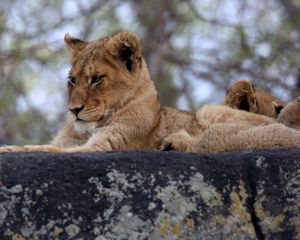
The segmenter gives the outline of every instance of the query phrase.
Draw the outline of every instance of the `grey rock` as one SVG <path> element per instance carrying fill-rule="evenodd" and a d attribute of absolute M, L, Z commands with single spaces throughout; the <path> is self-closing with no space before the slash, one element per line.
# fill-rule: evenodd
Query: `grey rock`
<path fill-rule="evenodd" d="M 0 154 L 0 239 L 20 240 L 25 239 L 35 240 L 68 239 L 93 239 L 97 240 L 114 239 L 209 239 L 300 239 L 300 149 L 277 149 L 270 150 L 215 154 L 197 154 L 170 152 L 128 152 L 60 154 L 46 153 L 14 153 Z"/>

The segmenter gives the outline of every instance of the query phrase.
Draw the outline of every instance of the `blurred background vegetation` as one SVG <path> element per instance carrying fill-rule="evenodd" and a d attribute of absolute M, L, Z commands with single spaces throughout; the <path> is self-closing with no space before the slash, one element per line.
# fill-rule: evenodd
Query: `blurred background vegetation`
<path fill-rule="evenodd" d="M 221 103 L 228 84 L 239 79 L 252 79 L 256 85 L 264 88 L 286 101 L 300 94 L 300 0 L 178 0 L 129 0 L 9 0 L 0 0 L 0 144 L 35 144 L 48 142 L 62 124 L 66 107 L 66 78 L 69 68 L 69 56 L 64 45 L 63 37 L 66 32 L 79 38 L 91 40 L 123 30 L 129 30 L 138 33 L 143 40 L 143 51 L 163 104 L 193 110 L 208 102 Z"/>

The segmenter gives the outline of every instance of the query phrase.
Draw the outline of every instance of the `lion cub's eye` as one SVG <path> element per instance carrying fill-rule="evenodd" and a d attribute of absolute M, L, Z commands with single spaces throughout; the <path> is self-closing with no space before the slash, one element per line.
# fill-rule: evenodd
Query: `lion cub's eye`
<path fill-rule="evenodd" d="M 102 82 L 105 76 L 103 75 L 93 75 L 91 78 L 90 84 L 93 85 L 100 84 L 98 83 Z"/>
<path fill-rule="evenodd" d="M 69 76 L 68 79 L 68 83 L 73 86 L 75 85 L 77 80 L 76 77 L 72 76 Z"/>

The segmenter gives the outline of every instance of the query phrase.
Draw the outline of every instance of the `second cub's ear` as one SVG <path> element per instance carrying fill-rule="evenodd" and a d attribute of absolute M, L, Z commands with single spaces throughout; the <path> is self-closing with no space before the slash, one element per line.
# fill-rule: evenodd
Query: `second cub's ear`
<path fill-rule="evenodd" d="M 283 106 L 275 101 L 271 101 L 273 102 L 271 103 L 274 108 L 275 111 L 277 115 L 279 114 L 284 107 L 285 106 Z"/>
<path fill-rule="evenodd" d="M 130 72 L 134 70 L 136 66 L 140 63 L 142 51 L 142 45 L 141 41 L 137 35 L 133 33 L 129 32 L 122 32 L 115 35 L 111 38 L 107 44 L 107 50 L 113 55 L 119 57 L 122 63 L 123 62 L 125 66 Z"/>
<path fill-rule="evenodd" d="M 85 48 L 88 43 L 84 41 L 73 37 L 68 33 L 66 33 L 64 37 L 64 40 L 66 44 L 73 54 L 75 54 L 81 51 Z"/>

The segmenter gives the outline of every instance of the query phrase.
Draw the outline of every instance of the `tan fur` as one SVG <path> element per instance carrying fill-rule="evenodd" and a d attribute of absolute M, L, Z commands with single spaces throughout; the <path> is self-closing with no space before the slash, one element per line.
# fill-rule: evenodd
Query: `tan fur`
<path fill-rule="evenodd" d="M 255 95 L 254 88 L 251 82 L 252 81 L 240 80 L 238 81 L 232 85 L 228 86 L 227 91 L 224 102 L 225 104 L 226 105 L 232 108 L 237 109 L 249 111 L 254 113 L 257 112 L 257 108 Z"/>
<path fill-rule="evenodd" d="M 250 127 L 249 124 L 223 123 L 219 123 L 215 124 L 208 124 L 202 133 L 194 136 L 188 133 L 184 130 L 171 134 L 165 138 L 162 145 L 162 149 L 173 149 L 177 151 L 192 152 L 216 152 L 237 151 L 253 149 L 260 149 L 284 147 L 300 147 L 300 132 L 287 127 L 282 124 L 276 123 L 267 125 L 255 126 Z"/>
<path fill-rule="evenodd" d="M 229 86 L 226 94 L 224 102 L 227 106 L 237 109 L 248 111 L 254 113 L 265 115 L 273 118 L 277 117 L 280 111 L 285 105 L 283 101 L 273 96 L 261 89 L 255 89 L 251 81 L 244 80 L 240 80 L 233 84 Z"/>
<path fill-rule="evenodd" d="M 290 102 L 283 108 L 278 116 L 277 121 L 278 122 L 283 124 L 289 127 L 293 128 L 297 130 L 300 130 L 300 97 L 297 97 L 297 98 Z"/>
<path fill-rule="evenodd" d="M 253 126 L 258 125 L 262 125 L 266 124 L 275 123 L 274 119 L 269 117 L 240 110 L 236 109 L 232 109 L 231 107 L 219 105 L 204 105 L 197 113 L 196 115 L 198 120 L 201 121 L 205 121 L 210 124 L 221 123 L 243 123 L 248 124 Z"/>
<path fill-rule="evenodd" d="M 73 38 L 66 33 L 65 41 L 72 54 L 72 67 L 69 73 L 68 91 L 69 91 L 68 111 L 66 121 L 62 129 L 54 139 L 52 145 L 34 146 L 13 146 L 0 148 L 0 152 L 13 151 L 47 151 L 62 152 L 95 151 L 136 150 L 154 150 L 159 148 L 164 137 L 173 132 L 183 129 L 194 135 L 198 130 L 198 122 L 194 114 L 166 107 L 161 107 L 157 92 L 150 77 L 145 61 L 142 56 L 142 46 L 140 40 L 134 33 L 123 32 L 111 37 L 106 37 L 92 42 L 88 42 Z M 99 76 L 103 76 L 101 83 L 92 83 L 93 76 Z"/>
<path fill-rule="evenodd" d="M 300 129 L 300 97 L 286 105 L 281 111 L 277 119 L 273 118 L 277 116 L 275 113 L 278 106 L 283 107 L 283 102 L 269 95 L 262 90 L 254 90 L 250 81 L 238 81 L 236 84 L 230 87 L 224 102 L 230 106 L 212 105 L 205 105 L 197 112 L 196 116 L 203 131 L 195 135 L 191 135 L 184 130 L 171 134 L 163 140 L 162 149 L 173 149 L 178 151 L 193 152 L 214 152 L 237 151 L 249 149 L 258 149 L 282 147 L 300 147 L 300 132 L 290 128 Z M 241 101 L 247 101 L 249 104 L 249 112 L 237 109 L 242 106 Z"/>
<path fill-rule="evenodd" d="M 275 119 L 265 116 L 231 108 L 227 106 L 211 105 L 207 105 L 200 109 L 196 115 L 202 130 L 193 135 L 183 130 L 171 134 L 164 139 L 161 149 L 173 149 L 177 151 L 192 152 L 214 152 L 237 151 L 252 149 L 258 149 L 284 147 L 300 147 L 300 132 L 287 127 L 282 124 L 276 123 Z"/>

